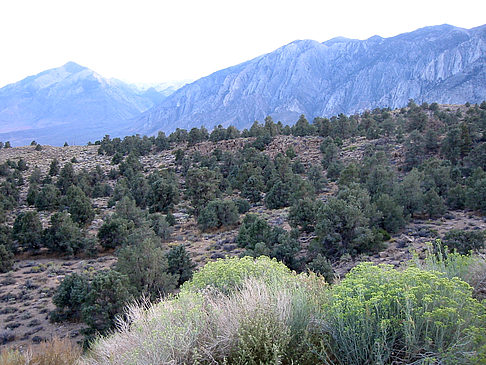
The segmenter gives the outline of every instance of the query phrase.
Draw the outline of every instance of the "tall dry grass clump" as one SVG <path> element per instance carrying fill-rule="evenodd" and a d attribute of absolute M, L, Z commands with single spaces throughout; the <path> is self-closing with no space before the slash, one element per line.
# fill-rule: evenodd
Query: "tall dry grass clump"
<path fill-rule="evenodd" d="M 185 290 L 179 295 L 152 306 L 132 305 L 128 311 L 127 319 L 119 322 L 118 332 L 94 343 L 90 352 L 84 359 L 84 363 L 89 365 L 116 364 L 180 364 L 189 363 L 216 364 L 225 363 L 240 364 L 283 363 L 315 364 L 317 360 L 315 348 L 321 344 L 318 335 L 318 319 L 328 290 L 324 280 L 314 275 L 300 275 L 292 274 L 286 282 L 252 277 L 238 277 L 238 284 L 231 289 L 227 284 L 222 286 L 218 276 L 218 286 L 205 285 L 197 290 Z M 268 265 L 267 258 L 252 260 L 245 259 L 244 263 L 250 265 Z M 211 270 L 221 273 L 212 266 Z"/>
<path fill-rule="evenodd" d="M 74 365 L 78 364 L 82 353 L 81 348 L 68 339 L 54 338 L 52 340 L 42 343 L 35 348 L 31 347 L 23 352 L 11 349 L 3 349 L 0 354 L 0 365 Z"/>

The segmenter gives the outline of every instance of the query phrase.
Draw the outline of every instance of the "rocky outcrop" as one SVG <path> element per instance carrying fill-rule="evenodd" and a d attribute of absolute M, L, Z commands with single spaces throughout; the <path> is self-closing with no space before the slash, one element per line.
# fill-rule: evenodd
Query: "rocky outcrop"
<path fill-rule="evenodd" d="M 389 38 L 375 36 L 363 41 L 343 38 L 336 38 L 323 43 L 310 40 L 295 41 L 270 53 L 241 64 L 222 70 L 183 87 L 138 118 L 129 122 L 120 132 L 153 134 L 160 130 L 169 132 L 178 127 L 187 129 L 204 125 L 209 129 L 219 124 L 224 126 L 235 125 L 239 128 L 249 127 L 254 120 L 263 120 L 267 115 L 287 123 L 294 123 L 300 114 L 304 114 L 310 119 L 316 116 L 329 116 L 341 113 L 350 114 L 377 107 L 389 107 L 394 108 L 404 106 L 412 97 L 416 102 L 463 103 L 467 101 L 478 102 L 486 99 L 486 25 L 468 30 L 448 25 L 442 25 L 421 29 Z"/>

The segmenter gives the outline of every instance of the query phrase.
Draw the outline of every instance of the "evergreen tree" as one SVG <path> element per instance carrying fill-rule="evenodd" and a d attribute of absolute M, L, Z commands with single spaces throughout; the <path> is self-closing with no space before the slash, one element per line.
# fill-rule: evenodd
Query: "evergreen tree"
<path fill-rule="evenodd" d="M 196 265 L 192 261 L 188 253 L 183 245 L 177 245 L 170 248 L 167 253 L 168 267 L 168 272 L 177 277 L 178 277 L 177 285 L 180 286 L 185 282 L 191 279 L 193 274 L 193 271 Z"/>

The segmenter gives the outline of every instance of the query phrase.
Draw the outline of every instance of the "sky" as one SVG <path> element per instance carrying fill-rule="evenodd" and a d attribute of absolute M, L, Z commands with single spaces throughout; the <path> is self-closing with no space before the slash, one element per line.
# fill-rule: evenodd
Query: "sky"
<path fill-rule="evenodd" d="M 446 23 L 465 28 L 472 28 L 486 23 L 486 0 L 440 0 L 301 0 L 297 1 L 251 0 L 135 0 L 85 0 L 81 1 L 63 0 L 9 0 L 0 2 L 0 87 L 50 68 L 58 67 L 71 60 L 85 66 L 106 77 L 114 77 L 130 83 L 156 83 L 178 80 L 194 80 L 221 69 L 246 61 L 298 39 L 312 39 L 322 42 L 337 36 L 362 39 L 377 35 L 388 37 L 426 26 Z"/>

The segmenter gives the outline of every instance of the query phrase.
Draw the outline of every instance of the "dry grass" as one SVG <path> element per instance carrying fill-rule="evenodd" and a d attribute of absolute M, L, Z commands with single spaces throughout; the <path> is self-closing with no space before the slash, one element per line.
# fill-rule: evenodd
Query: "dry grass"
<path fill-rule="evenodd" d="M 323 304 L 318 300 L 309 300 L 308 296 L 326 291 L 323 280 L 301 280 L 286 286 L 274 286 L 255 280 L 247 280 L 241 289 L 231 294 L 226 294 L 213 290 L 197 293 L 186 292 L 177 297 L 149 307 L 145 305 L 132 305 L 128 311 L 128 319 L 119 323 L 118 332 L 108 337 L 99 339 L 93 346 L 91 352 L 83 359 L 83 363 L 88 365 L 147 364 L 169 364 L 194 363 L 217 364 L 226 362 L 248 364 L 259 363 L 263 359 L 276 363 L 295 358 L 294 352 L 303 350 L 301 342 L 308 340 L 307 334 L 316 313 Z M 309 290 L 309 285 L 320 285 L 319 290 Z M 300 361 L 295 363 L 314 363 Z"/>
<path fill-rule="evenodd" d="M 54 338 L 52 341 L 45 342 L 34 348 L 29 348 L 23 353 L 17 350 L 3 349 L 0 354 L 0 365 L 72 365 L 79 364 L 79 360 L 81 356 L 81 349 L 76 345 L 67 339 L 62 339 Z"/>
<path fill-rule="evenodd" d="M 481 300 L 486 299 L 486 254 L 476 254 L 469 268 L 469 272 L 465 280 L 474 288 L 473 295 L 476 299 Z"/>

